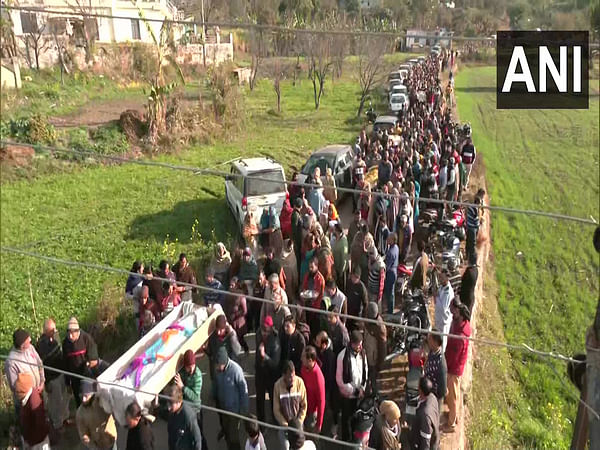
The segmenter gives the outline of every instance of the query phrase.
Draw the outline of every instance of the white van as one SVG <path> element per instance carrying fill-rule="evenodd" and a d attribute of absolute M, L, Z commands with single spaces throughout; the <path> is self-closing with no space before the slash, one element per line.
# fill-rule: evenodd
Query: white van
<path fill-rule="evenodd" d="M 286 187 L 285 173 L 281 165 L 269 158 L 259 157 L 255 158 L 239 159 L 231 163 L 230 173 L 225 180 L 226 199 L 227 203 L 236 221 L 241 228 L 247 211 L 253 211 L 257 222 L 260 218 L 263 209 L 273 206 L 279 214 L 288 195 Z"/>

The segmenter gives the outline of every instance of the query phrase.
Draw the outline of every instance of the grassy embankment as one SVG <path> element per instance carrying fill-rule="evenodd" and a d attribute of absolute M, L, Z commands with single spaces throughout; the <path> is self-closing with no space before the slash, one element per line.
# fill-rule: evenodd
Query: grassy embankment
<path fill-rule="evenodd" d="M 550 211 L 587 218 L 599 219 L 598 93 L 591 89 L 590 110 L 496 110 L 495 70 L 492 66 L 460 69 L 455 83 L 460 120 L 472 122 L 475 144 L 485 160 L 491 204 L 517 208 Z M 504 339 L 511 343 L 526 343 L 535 348 L 555 351 L 565 355 L 584 351 L 584 333 L 592 318 L 598 296 L 598 256 L 591 245 L 594 227 L 520 214 L 494 213 L 492 220 L 492 247 L 495 272 L 486 291 L 479 328 L 480 336 Z M 470 404 L 472 419 L 470 438 L 474 448 L 567 448 L 571 437 L 579 393 L 567 378 L 565 364 L 556 360 L 538 358 L 519 351 L 509 353 L 501 349 L 478 346 Z"/>

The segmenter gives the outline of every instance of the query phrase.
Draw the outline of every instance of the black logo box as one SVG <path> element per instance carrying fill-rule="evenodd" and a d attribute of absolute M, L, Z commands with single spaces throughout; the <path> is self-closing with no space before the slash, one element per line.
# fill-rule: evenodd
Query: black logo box
<path fill-rule="evenodd" d="M 497 109 L 589 109 L 589 31 L 497 31 Z M 559 92 L 550 71 L 546 68 L 546 92 L 539 92 L 539 49 L 542 45 L 547 47 L 557 69 L 560 70 L 559 58 L 560 46 L 567 46 L 567 93 Z M 514 48 L 522 45 L 537 92 L 528 92 L 525 82 L 513 82 L 509 92 L 502 92 L 503 87 L 513 53 Z M 581 46 L 581 61 L 580 65 L 581 83 L 581 92 L 573 92 L 573 50 L 574 46 Z M 523 69 L 519 63 L 516 69 L 516 74 L 523 73 Z"/>

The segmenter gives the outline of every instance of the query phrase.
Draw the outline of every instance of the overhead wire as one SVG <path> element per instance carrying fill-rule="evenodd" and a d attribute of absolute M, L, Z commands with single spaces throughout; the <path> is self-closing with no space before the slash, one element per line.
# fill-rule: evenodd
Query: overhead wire
<path fill-rule="evenodd" d="M 551 358 L 581 365 L 582 361 L 551 351 L 544 351 L 535 349 L 525 343 L 519 344 L 513 344 L 481 338 L 477 338 L 431 330 L 423 328 L 363 317 L 359 317 L 339 312 L 333 312 L 307 306 L 288 303 L 284 305 L 291 309 L 307 311 L 328 316 L 334 315 L 342 318 L 395 328 L 426 334 L 431 334 L 468 341 L 473 343 L 506 348 L 512 350 L 521 351 L 545 358 Z M 125 275 L 134 275 L 147 280 L 151 279 L 173 283 L 171 279 L 155 276 L 150 277 L 146 275 L 102 264 L 82 262 L 43 255 L 11 247 L 1 246 L 0 252 L 11 253 L 47 261 L 52 263 L 117 273 Z M 263 303 L 275 304 L 275 301 L 258 297 L 215 289 L 193 283 L 179 282 L 178 280 L 177 285 L 188 287 L 202 291 L 221 295 L 225 294 Z"/>
<path fill-rule="evenodd" d="M 102 381 L 72 372 L 52 367 L 42 364 L 41 366 L 46 370 L 52 371 L 67 376 L 91 382 L 99 386 L 106 386 L 115 387 L 132 391 L 136 393 L 144 394 L 169 401 L 172 400 L 169 396 L 162 394 L 158 394 L 142 390 L 134 387 L 112 382 Z M 224 414 L 244 421 L 255 422 L 264 427 L 274 429 L 280 431 L 293 431 L 297 432 L 300 431 L 292 427 L 271 424 L 254 418 L 223 409 L 206 405 L 202 403 L 199 408 L 212 412 L 220 414 Z M 330 437 L 302 430 L 303 434 L 312 438 L 321 440 L 339 445 L 350 447 L 356 449 L 356 444 L 334 439 Z M 18 358 L 10 357 L 10 355 L 0 354 L 0 360 L 12 361 L 36 367 L 41 367 L 34 362 L 23 360 Z M 183 402 L 194 408 L 199 406 L 187 400 L 183 400 Z M 375 450 L 369 447 L 368 447 L 369 450 Z"/>
<path fill-rule="evenodd" d="M 90 151 L 61 148 L 51 146 L 16 142 L 0 140 L 0 145 L 19 145 L 28 147 L 38 150 L 45 150 L 52 153 L 77 154 L 95 159 L 158 167 L 174 170 L 187 171 L 199 176 L 208 175 L 225 178 L 232 177 L 249 179 L 269 183 L 291 186 L 298 186 L 310 188 L 323 188 L 321 185 L 295 181 L 283 180 L 275 180 L 259 176 L 245 175 L 238 173 L 232 173 L 212 168 L 204 168 L 166 163 L 165 162 L 134 159 L 112 155 L 105 155 Z M 521 214 L 544 217 L 553 219 L 571 221 L 587 225 L 598 225 L 597 220 L 557 213 L 526 209 L 514 208 L 482 204 L 475 204 L 470 202 L 431 198 L 408 195 L 409 199 L 423 202 L 455 206 L 472 207 L 513 214 Z M 384 193 L 380 191 L 372 191 L 367 193 L 374 197 L 381 196 L 387 198 L 402 198 L 403 194 Z M 336 187 L 337 192 L 357 194 L 366 194 L 364 190 L 354 188 Z"/>

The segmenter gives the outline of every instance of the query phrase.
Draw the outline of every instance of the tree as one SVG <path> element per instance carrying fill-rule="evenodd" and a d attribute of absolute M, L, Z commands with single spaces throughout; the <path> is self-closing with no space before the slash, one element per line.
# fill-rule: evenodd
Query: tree
<path fill-rule="evenodd" d="M 360 89 L 360 100 L 357 112 L 357 117 L 360 117 L 363 111 L 365 102 L 371 93 L 376 84 L 380 82 L 385 73 L 385 68 L 383 62 L 384 55 L 389 50 L 391 45 L 390 40 L 382 37 L 363 35 L 365 36 L 358 36 L 356 44 L 358 55 L 358 74 Z"/>
<path fill-rule="evenodd" d="M 82 22 L 74 22 L 74 26 L 78 28 L 73 30 L 83 39 L 87 64 L 93 60 L 96 39 L 98 34 L 98 24 L 96 18 L 89 17 L 90 14 L 94 14 L 96 12 L 91 0 L 73 0 L 73 3 L 68 3 L 72 10 L 82 15 Z"/>
<path fill-rule="evenodd" d="M 249 82 L 250 89 L 252 92 L 255 86 L 260 65 L 263 59 L 266 55 L 266 44 L 265 33 L 262 29 L 256 28 L 252 28 L 250 32 L 251 70 Z"/>
<path fill-rule="evenodd" d="M 35 13 L 29 15 L 30 19 L 25 28 L 27 32 L 23 34 L 22 38 L 25 45 L 25 58 L 30 68 L 38 70 L 40 69 L 40 56 L 48 50 L 51 44 L 51 40 L 46 32 L 46 21 L 42 19 L 41 22 Z"/>
<path fill-rule="evenodd" d="M 12 58 L 17 56 L 17 46 L 14 31 L 14 25 L 9 11 L 3 8 L 0 12 L 0 57 L 5 58 Z M 10 5 L 10 1 L 6 3 Z"/>
<path fill-rule="evenodd" d="M 280 115 L 281 111 L 281 81 L 285 79 L 294 71 L 293 64 L 286 63 L 282 58 L 278 57 L 273 59 L 271 72 L 271 76 L 273 84 L 273 88 L 275 92 L 277 101 L 277 111 Z"/>
<path fill-rule="evenodd" d="M 326 79 L 331 70 L 333 64 L 331 58 L 331 36 L 324 34 L 317 34 L 305 33 L 304 38 L 305 54 L 308 61 L 308 75 L 313 85 L 315 109 L 319 108 L 324 89 Z"/>
<path fill-rule="evenodd" d="M 185 84 L 185 82 L 182 71 L 175 58 L 176 52 L 176 47 L 173 35 L 172 23 L 167 21 L 163 21 L 160 31 L 160 35 L 157 37 L 154 32 L 153 28 L 145 18 L 143 11 L 138 6 L 138 13 L 140 18 L 145 25 L 148 33 L 151 37 L 153 42 L 153 50 L 155 54 L 156 68 L 153 77 L 150 82 L 150 87 L 148 95 L 148 139 L 154 145 L 157 141 L 159 135 L 165 132 L 166 126 L 167 101 L 169 96 L 178 85 L 177 81 L 169 81 L 164 69 L 169 63 L 175 70 L 176 74 L 176 78 Z"/>

